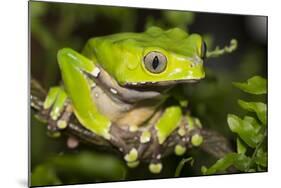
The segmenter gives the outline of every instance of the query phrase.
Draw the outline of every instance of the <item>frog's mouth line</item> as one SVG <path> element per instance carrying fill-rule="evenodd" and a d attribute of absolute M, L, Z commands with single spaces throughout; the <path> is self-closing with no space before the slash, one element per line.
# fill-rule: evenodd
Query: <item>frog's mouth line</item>
<path fill-rule="evenodd" d="M 177 84 L 190 83 L 198 83 L 198 82 L 203 79 L 190 79 L 186 80 L 176 80 L 166 81 L 150 82 L 128 82 L 124 84 L 124 87 L 135 88 L 143 88 L 150 87 L 148 88 L 155 87 L 162 87 L 173 86 Z"/>

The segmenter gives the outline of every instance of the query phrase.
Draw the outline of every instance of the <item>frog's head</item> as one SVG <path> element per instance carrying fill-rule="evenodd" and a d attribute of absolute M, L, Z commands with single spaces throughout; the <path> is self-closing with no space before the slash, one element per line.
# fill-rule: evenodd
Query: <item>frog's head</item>
<path fill-rule="evenodd" d="M 148 85 L 152 86 L 157 85 L 165 86 L 169 85 L 173 85 L 177 83 L 193 82 L 204 78 L 205 74 L 203 66 L 203 61 L 206 54 L 206 46 L 201 36 L 197 34 L 193 34 L 189 35 L 184 31 L 178 28 L 176 28 L 164 31 L 157 27 L 152 27 L 143 33 L 125 33 L 113 35 L 106 37 L 102 37 L 95 40 L 95 54 L 100 65 L 122 86 L 133 86 L 135 87 Z"/>

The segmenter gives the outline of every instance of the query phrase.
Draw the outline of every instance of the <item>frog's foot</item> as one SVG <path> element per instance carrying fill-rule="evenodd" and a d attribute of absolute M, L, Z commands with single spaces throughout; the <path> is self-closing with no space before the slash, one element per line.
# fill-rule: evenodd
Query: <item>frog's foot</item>
<path fill-rule="evenodd" d="M 162 171 L 163 166 L 161 162 L 162 155 L 161 154 L 161 149 L 160 151 L 161 146 L 160 144 L 156 144 L 158 145 L 156 146 L 152 156 L 152 159 L 149 165 L 149 169 L 151 173 L 158 174 Z"/>
<path fill-rule="evenodd" d="M 48 120 L 52 122 L 48 124 L 53 126 L 48 126 L 48 130 L 55 132 L 56 131 L 61 129 L 65 129 L 67 126 L 67 124 L 72 113 L 72 109 L 70 105 L 66 105 L 67 103 L 67 96 L 63 88 L 59 87 L 55 87 L 51 88 L 44 102 L 44 109 L 47 110 L 50 116 L 50 120 Z M 57 122 L 54 124 L 53 122 Z"/>
<path fill-rule="evenodd" d="M 179 141 L 178 139 L 177 143 L 174 148 L 174 153 L 179 156 L 182 156 L 186 151 L 188 143 L 189 145 L 190 140 L 190 136 L 188 135 L 187 126 L 183 124 L 184 125 L 182 125 L 177 129 L 177 133 L 179 136 Z"/>
<path fill-rule="evenodd" d="M 137 149 L 135 148 L 131 148 L 131 150 L 129 150 L 129 151 L 124 157 L 125 161 L 127 162 L 127 166 L 131 168 L 134 168 L 138 166 L 139 164 L 138 156 L 139 154 Z"/>
<path fill-rule="evenodd" d="M 139 137 L 139 142 L 140 144 L 138 148 L 138 152 L 139 154 L 144 155 L 147 150 L 149 149 L 151 141 L 152 141 L 153 137 L 152 136 L 152 132 L 151 134 L 150 130 L 146 130 L 142 132 L 141 133 Z M 144 156 L 140 156 L 142 157 Z"/>

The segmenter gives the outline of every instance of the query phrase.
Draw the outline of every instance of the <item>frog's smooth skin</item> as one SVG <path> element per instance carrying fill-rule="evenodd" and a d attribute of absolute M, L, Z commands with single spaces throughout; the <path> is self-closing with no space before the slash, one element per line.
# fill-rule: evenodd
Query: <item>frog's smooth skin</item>
<path fill-rule="evenodd" d="M 152 126 L 155 127 L 159 144 L 163 144 L 165 140 L 179 124 L 182 117 L 183 119 L 182 108 L 179 104 L 168 106 L 163 104 L 171 95 L 170 90 L 179 83 L 190 83 L 198 81 L 204 78 L 205 74 L 203 66 L 203 60 L 206 53 L 206 46 L 201 36 L 197 34 L 193 34 L 189 35 L 183 30 L 176 28 L 165 31 L 157 27 L 152 27 L 142 33 L 123 33 L 100 37 L 93 38 L 89 40 L 81 54 L 69 48 L 64 48 L 59 51 L 57 56 L 63 80 L 63 87 L 56 87 L 51 89 L 45 101 L 44 108 L 51 108 L 51 116 L 55 121 L 59 118 L 63 107 L 66 101 L 71 101 L 66 104 L 71 106 L 75 115 L 83 126 L 94 133 L 110 140 L 110 126 L 117 126 L 128 128 L 133 131 L 137 129 L 144 130 L 141 142 L 149 142 L 150 134 L 144 131 Z M 137 161 L 137 154 L 134 147 L 124 158 L 129 162 Z M 160 172 L 162 167 L 160 164 L 151 164 L 149 168 L 154 173 Z M 67 123 L 62 120 L 58 121 L 60 127 L 65 127 Z"/>

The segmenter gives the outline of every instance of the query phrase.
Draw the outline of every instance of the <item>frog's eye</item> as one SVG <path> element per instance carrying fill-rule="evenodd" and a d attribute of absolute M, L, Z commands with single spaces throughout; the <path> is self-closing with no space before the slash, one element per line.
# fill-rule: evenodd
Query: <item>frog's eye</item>
<path fill-rule="evenodd" d="M 205 42 L 203 40 L 201 47 L 201 58 L 204 59 L 205 59 L 207 51 L 207 46 Z"/>
<path fill-rule="evenodd" d="M 162 53 L 154 51 L 150 52 L 144 57 L 144 62 L 145 68 L 149 71 L 153 73 L 160 73 L 164 71 L 167 65 L 167 61 L 166 57 Z"/>

